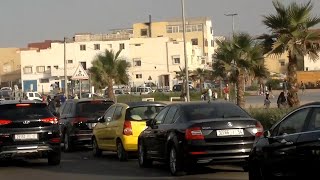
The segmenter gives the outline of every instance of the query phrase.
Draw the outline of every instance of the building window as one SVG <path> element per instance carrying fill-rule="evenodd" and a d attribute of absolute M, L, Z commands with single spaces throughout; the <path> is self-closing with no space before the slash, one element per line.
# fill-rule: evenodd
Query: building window
<path fill-rule="evenodd" d="M 198 39 L 196 37 L 195 39 L 191 39 L 192 45 L 198 45 Z"/>
<path fill-rule="evenodd" d="M 37 66 L 36 69 L 37 73 L 43 73 L 45 70 L 45 66 Z"/>
<path fill-rule="evenodd" d="M 167 26 L 167 33 L 172 33 L 172 26 Z"/>
<path fill-rule="evenodd" d="M 141 36 L 147 36 L 148 34 L 148 30 L 146 29 L 141 29 Z"/>
<path fill-rule="evenodd" d="M 285 66 L 285 62 L 283 61 L 281 62 L 280 63 L 281 66 Z"/>
<path fill-rule="evenodd" d="M 180 56 L 172 56 L 173 64 L 180 64 Z"/>
<path fill-rule="evenodd" d="M 94 50 L 100 50 L 100 44 L 94 44 Z"/>
<path fill-rule="evenodd" d="M 40 79 L 40 83 L 49 83 L 49 79 Z"/>
<path fill-rule="evenodd" d="M 136 79 L 142 79 L 142 74 L 136 74 Z"/>
<path fill-rule="evenodd" d="M 139 58 L 134 58 L 133 61 L 134 66 L 141 66 L 141 59 Z"/>
<path fill-rule="evenodd" d="M 68 65 L 69 64 L 72 64 L 73 62 L 73 60 L 67 60 Z"/>
<path fill-rule="evenodd" d="M 214 47 L 214 40 L 211 40 L 211 47 Z"/>
<path fill-rule="evenodd" d="M 86 51 L 86 45 L 80 45 L 80 51 Z"/>
<path fill-rule="evenodd" d="M 310 68 L 306 67 L 306 71 L 310 70 L 308 69 Z"/>
<path fill-rule="evenodd" d="M 205 47 L 208 47 L 208 41 L 209 40 L 205 39 Z"/>
<path fill-rule="evenodd" d="M 80 62 L 84 70 L 87 70 L 86 62 L 84 61 L 82 62 Z"/>
<path fill-rule="evenodd" d="M 213 27 L 210 27 L 210 31 L 212 35 L 213 33 Z"/>
<path fill-rule="evenodd" d="M 51 70 L 51 66 L 47 66 L 47 71 L 50 71 Z"/>
<path fill-rule="evenodd" d="M 28 66 L 30 67 L 24 67 L 24 73 L 27 74 L 31 74 L 32 72 L 32 67 Z"/>
<path fill-rule="evenodd" d="M 107 44 L 107 48 L 111 49 L 112 48 L 112 44 Z"/>
<path fill-rule="evenodd" d="M 125 44 L 124 43 L 120 43 L 119 46 L 120 50 L 125 49 Z"/>
<path fill-rule="evenodd" d="M 58 66 L 54 66 L 55 70 L 56 69 L 60 68 Z"/>
<path fill-rule="evenodd" d="M 141 46 L 141 44 L 135 44 L 135 46 Z"/>

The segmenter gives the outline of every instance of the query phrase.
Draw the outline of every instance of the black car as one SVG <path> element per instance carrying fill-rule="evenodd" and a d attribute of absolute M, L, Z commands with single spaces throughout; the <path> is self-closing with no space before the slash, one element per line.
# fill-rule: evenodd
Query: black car
<path fill-rule="evenodd" d="M 60 164 L 61 155 L 60 138 L 60 134 L 58 120 L 48 109 L 46 104 L 42 103 L 37 103 L 34 101 L 4 101 L 0 103 L 0 160 L 5 160 L 24 157 L 27 158 L 48 158 L 48 165 L 56 165 Z"/>
<path fill-rule="evenodd" d="M 172 175 L 178 175 L 182 173 L 197 164 L 202 164 L 206 165 L 213 164 L 227 164 L 231 163 L 246 167 L 246 162 L 252 148 L 254 141 L 263 134 L 263 128 L 259 121 L 252 118 L 249 114 L 239 107 L 234 104 L 225 102 L 193 102 L 191 103 L 185 103 L 169 105 L 160 111 L 158 115 L 153 120 L 147 121 L 148 128 L 141 133 L 138 141 L 139 165 L 142 167 L 150 166 L 154 160 L 159 161 L 169 162 Z"/>
<path fill-rule="evenodd" d="M 277 177 L 281 177 L 281 179 L 292 176 L 296 177 L 302 175 L 304 178 L 308 175 L 317 174 L 320 163 L 320 102 L 315 102 L 317 103 L 306 104 L 287 114 L 282 120 L 277 123 L 269 130 L 265 132 L 263 137 L 258 140 L 254 145 L 252 152 L 249 159 L 249 180 L 273 179 Z"/>
<path fill-rule="evenodd" d="M 96 125 L 98 117 L 101 117 L 104 113 L 114 102 L 112 101 L 101 99 L 72 99 L 67 101 L 60 107 L 60 127 L 62 135 L 61 136 L 64 146 L 64 151 L 69 152 L 73 150 L 77 146 L 91 146 L 92 135 L 93 127 Z"/>
<path fill-rule="evenodd" d="M 12 91 L 10 90 L 1 90 L 0 93 L 0 99 L 3 100 L 12 100 L 13 99 L 12 95 Z"/>

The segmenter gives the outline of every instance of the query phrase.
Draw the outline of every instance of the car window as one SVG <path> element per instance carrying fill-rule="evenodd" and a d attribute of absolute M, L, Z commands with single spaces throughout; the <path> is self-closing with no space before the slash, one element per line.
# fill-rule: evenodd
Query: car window
<path fill-rule="evenodd" d="M 24 120 L 39 119 L 53 116 L 48 109 L 46 104 L 40 103 L 38 104 L 17 104 L 19 105 L 14 104 L 0 105 L 0 119 L 8 119 L 13 121 L 18 120 Z"/>
<path fill-rule="evenodd" d="M 153 119 L 160 111 L 164 106 L 152 106 L 148 105 L 150 106 L 143 106 L 128 108 L 126 111 L 126 120 L 144 120 Z"/>
<path fill-rule="evenodd" d="M 164 120 L 163 123 L 164 124 L 170 124 L 174 122 L 174 117 L 178 109 L 177 106 L 172 106 L 168 111 L 167 115 L 166 115 Z"/>
<path fill-rule="evenodd" d="M 66 103 L 66 104 L 63 109 L 62 114 L 63 115 L 65 115 L 70 114 L 71 108 L 71 103 Z"/>
<path fill-rule="evenodd" d="M 169 107 L 167 107 L 165 108 L 159 112 L 159 113 L 155 118 L 156 124 L 161 124 L 163 122 L 164 118 L 167 113 L 167 112 L 169 109 Z"/>
<path fill-rule="evenodd" d="M 296 111 L 284 120 L 277 126 L 279 126 L 277 130 L 278 132 L 273 133 L 276 134 L 278 136 L 289 134 L 298 133 L 302 131 L 307 118 L 309 111 L 310 113 L 310 108 L 307 108 Z"/>
<path fill-rule="evenodd" d="M 107 111 L 104 116 L 105 121 L 107 121 L 107 122 L 111 121 L 116 108 L 116 106 L 111 106 L 113 107 L 110 107 Z"/>
<path fill-rule="evenodd" d="M 122 111 L 123 107 L 120 106 L 116 107 L 112 120 L 114 120 L 112 121 L 120 119 L 121 115 L 122 115 Z"/>
<path fill-rule="evenodd" d="M 250 118 L 249 114 L 247 113 L 242 109 L 234 104 L 228 103 L 204 103 L 200 104 L 192 104 L 186 105 L 182 108 L 188 120 L 192 121 L 197 120 L 207 119 L 224 118 Z"/>
<path fill-rule="evenodd" d="M 41 97 L 40 94 L 36 93 L 35 92 L 35 97 Z"/>
<path fill-rule="evenodd" d="M 29 97 L 34 97 L 33 93 L 29 93 Z"/>
<path fill-rule="evenodd" d="M 308 130 L 312 131 L 313 130 L 320 130 L 320 108 L 316 107 L 318 108 L 313 108 L 313 111 L 310 122 L 308 126 Z"/>
<path fill-rule="evenodd" d="M 85 101 L 77 103 L 76 110 L 76 115 L 78 116 L 91 118 L 92 117 L 99 117 L 103 115 L 106 111 L 113 103 L 111 102 L 107 102 L 99 100 L 93 100 L 91 101 Z"/>

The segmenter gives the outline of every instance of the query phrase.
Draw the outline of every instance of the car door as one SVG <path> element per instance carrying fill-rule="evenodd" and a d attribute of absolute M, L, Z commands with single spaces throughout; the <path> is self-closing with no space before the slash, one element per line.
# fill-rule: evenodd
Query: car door
<path fill-rule="evenodd" d="M 151 156 L 155 158 L 162 158 L 160 154 L 160 151 L 159 142 L 156 138 L 159 131 L 159 126 L 164 120 L 167 113 L 169 109 L 169 107 L 166 107 L 160 111 L 155 117 L 153 121 L 154 121 L 153 125 L 145 130 L 145 141 L 144 141 L 147 148 L 147 153 Z"/>
<path fill-rule="evenodd" d="M 311 108 L 301 108 L 291 113 L 282 120 L 272 131 L 271 137 L 268 138 L 269 144 L 263 148 L 264 153 L 264 157 L 267 157 L 266 162 L 266 166 L 269 171 L 273 174 L 284 173 L 291 173 L 296 171 L 297 165 L 297 157 L 296 144 L 299 137 L 303 131 L 305 131 L 307 119 L 310 117 Z"/>
<path fill-rule="evenodd" d="M 104 147 L 108 149 L 106 150 L 112 150 L 112 148 L 113 136 L 110 134 L 112 130 L 111 131 L 111 127 L 110 123 L 112 120 L 116 107 L 115 105 L 109 108 L 105 114 L 104 117 L 105 122 L 102 123 L 102 128 L 100 130 L 101 137 L 103 144 Z"/>
<path fill-rule="evenodd" d="M 122 113 L 123 107 L 121 106 L 116 106 L 115 111 L 111 120 L 108 125 L 108 134 L 110 137 L 110 145 L 107 145 L 113 149 L 111 150 L 116 150 L 116 139 L 122 135 L 123 129 L 123 124 Z"/>
<path fill-rule="evenodd" d="M 306 174 L 313 174 L 318 171 L 317 170 L 320 164 L 320 106 L 319 106 L 311 108 L 313 109 L 311 115 L 310 120 L 308 123 L 306 131 L 300 135 L 297 141 L 297 145 L 298 163 L 299 167 L 298 167 L 302 173 Z"/>
<path fill-rule="evenodd" d="M 71 111 L 72 104 L 71 102 L 67 102 L 62 108 L 63 108 L 60 112 L 60 119 L 59 124 L 60 122 L 60 127 L 61 133 L 65 133 L 68 126 L 68 121 L 69 121 L 68 119 L 70 115 Z"/>
<path fill-rule="evenodd" d="M 164 119 L 158 127 L 158 131 L 155 132 L 156 136 L 155 141 L 159 148 L 159 153 L 161 157 L 165 157 L 166 146 L 168 137 L 173 127 L 174 118 L 176 113 L 177 113 L 178 108 L 175 104 L 174 106 L 171 106 L 166 115 Z"/>

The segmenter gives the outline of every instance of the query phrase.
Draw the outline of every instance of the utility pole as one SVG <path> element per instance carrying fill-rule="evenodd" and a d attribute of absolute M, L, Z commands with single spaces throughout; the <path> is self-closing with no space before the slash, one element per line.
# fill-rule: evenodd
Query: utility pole
<path fill-rule="evenodd" d="M 235 13 L 232 13 L 228 14 L 223 14 L 226 16 L 231 16 L 232 18 L 232 37 L 234 34 L 234 28 L 235 30 L 234 25 L 234 16 L 237 16 L 239 14 Z"/>
<path fill-rule="evenodd" d="M 186 98 L 187 102 L 190 102 L 190 97 L 189 86 L 189 82 L 188 63 L 187 55 L 186 44 L 186 26 L 185 13 L 184 0 L 181 0 L 182 12 L 183 29 L 183 34 L 184 50 L 185 67 L 186 83 Z"/>
<path fill-rule="evenodd" d="M 65 80 L 64 85 L 65 88 L 64 88 L 66 99 L 68 99 L 68 85 L 67 70 L 67 66 L 66 51 L 66 39 L 68 38 L 64 37 L 64 82 Z"/>

